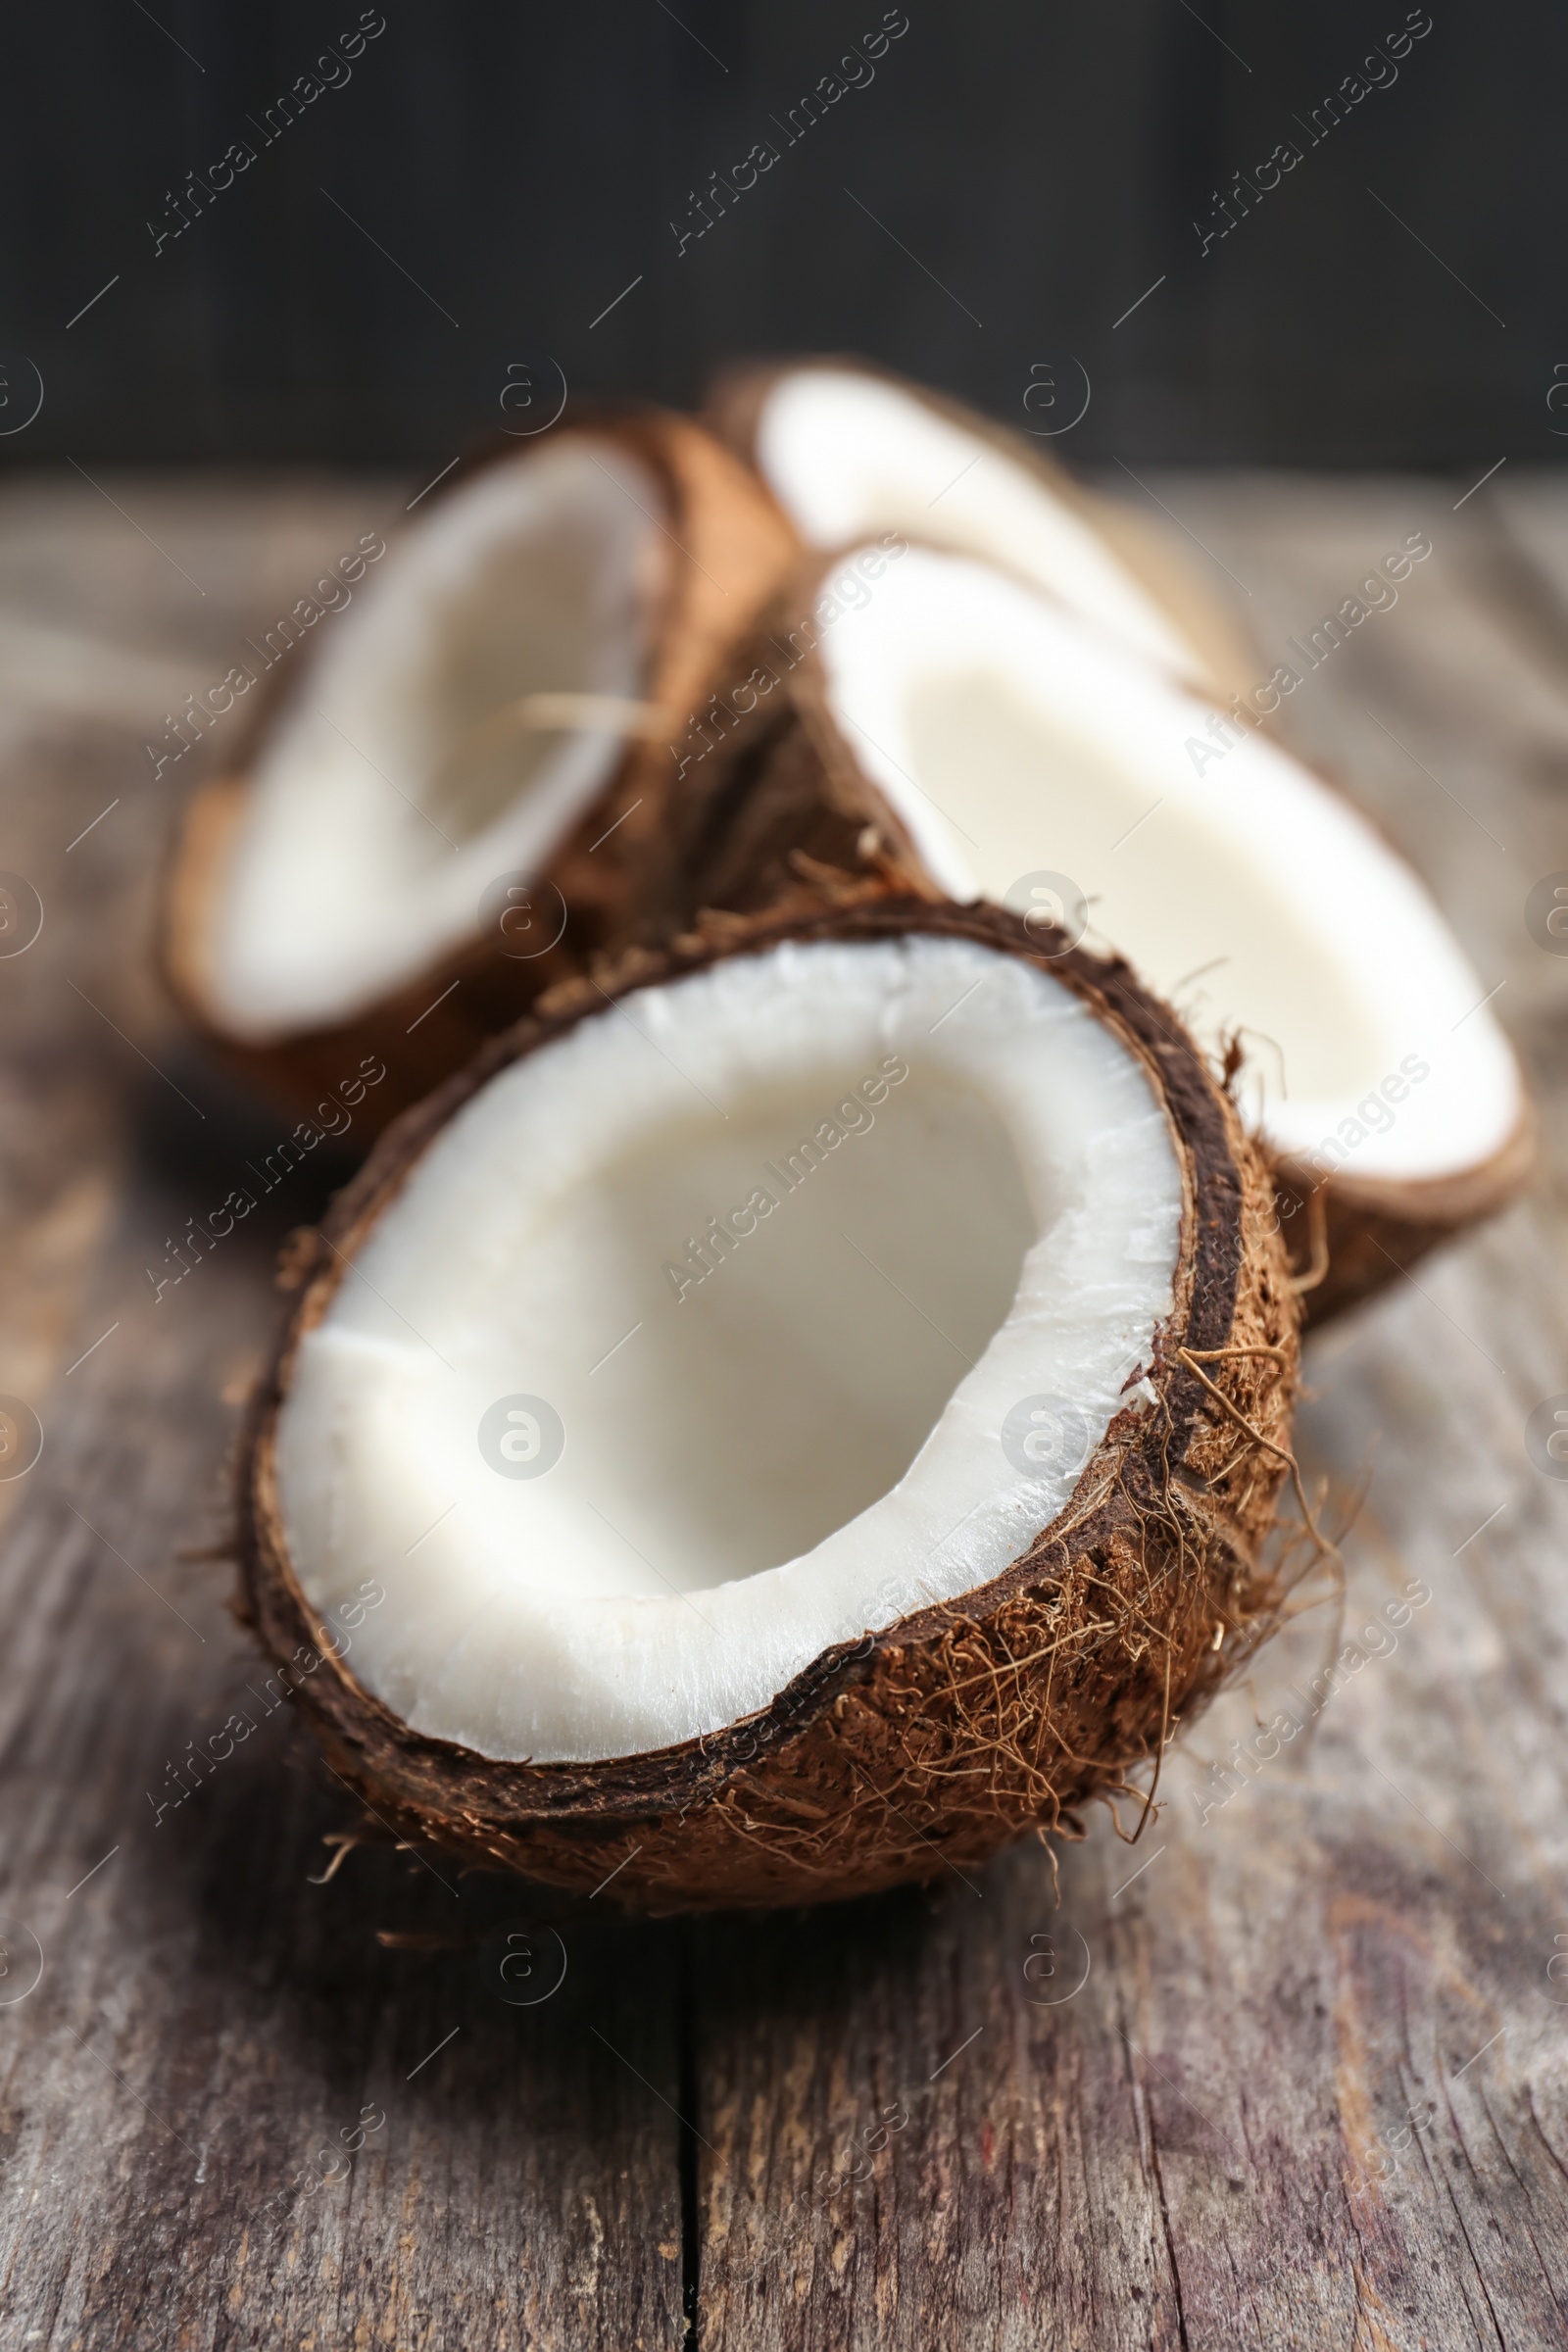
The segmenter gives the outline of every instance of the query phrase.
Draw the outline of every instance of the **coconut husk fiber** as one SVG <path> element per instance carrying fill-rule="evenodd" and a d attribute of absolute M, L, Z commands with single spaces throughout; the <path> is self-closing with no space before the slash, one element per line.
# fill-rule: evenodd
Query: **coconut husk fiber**
<path fill-rule="evenodd" d="M 1266 1550 L 1282 1482 L 1292 1473 L 1288 1429 L 1297 1384 L 1297 1305 L 1274 1217 L 1271 1177 L 1229 1099 L 1174 1014 L 1141 989 L 1125 965 L 1068 950 L 995 907 L 933 905 L 875 882 L 794 915 L 713 925 L 669 952 L 558 990 L 389 1132 L 318 1231 L 298 1235 L 287 1259 L 288 1318 L 251 1411 L 241 1475 L 240 1546 L 245 1611 L 342 1778 L 399 1834 L 467 1861 L 586 1893 L 616 1873 L 606 1898 L 650 1911 L 812 1903 L 973 1868 L 1021 1833 L 1077 1836 L 1088 1800 L 1125 1790 L 1273 1628 L 1284 1594 Z M 326 1651 L 292 1566 L 276 1494 L 275 1428 L 301 1336 L 323 1316 L 351 1259 L 432 1138 L 493 1074 L 605 1011 L 604 999 L 791 940 L 875 941 L 918 931 L 968 941 L 1040 964 L 1136 1054 L 1167 1115 L 1185 1188 L 1175 1297 L 1149 1373 L 1157 1404 L 1118 1414 L 1081 1475 L 1069 1504 L 1000 1576 L 970 1593 L 823 1653 L 758 1714 L 710 1738 L 591 1765 L 502 1763 L 411 1731 Z"/>

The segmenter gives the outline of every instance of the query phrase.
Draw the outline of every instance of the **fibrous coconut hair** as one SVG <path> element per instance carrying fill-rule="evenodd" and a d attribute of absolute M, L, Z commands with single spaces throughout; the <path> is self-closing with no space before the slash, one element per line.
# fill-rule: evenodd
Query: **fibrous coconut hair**
<path fill-rule="evenodd" d="M 251 1412 L 240 1495 L 245 1604 L 264 1645 L 293 1685 L 333 1767 L 400 1835 L 561 1887 L 591 1891 L 614 1872 L 612 1896 L 646 1910 L 772 1905 L 851 1895 L 974 1866 L 1021 1832 L 1077 1835 L 1087 1799 L 1126 1789 L 1272 1627 L 1282 1595 L 1262 1554 L 1289 1461 L 1289 1418 L 1297 1382 L 1297 1307 L 1274 1219 L 1269 1172 L 1226 1094 L 1178 1021 L 1117 961 L 1101 961 L 997 908 L 926 903 L 870 889 L 798 916 L 719 925 L 657 959 L 558 992 L 389 1131 L 320 1229 L 298 1236 L 287 1259 L 288 1320 Z M 291 1556 L 278 1491 L 278 1427 L 305 1336 L 323 1321 L 353 1260 L 443 1129 L 498 1076 L 592 1021 L 614 1021 L 624 1002 L 781 945 L 956 941 L 1043 970 L 1134 1056 L 1166 1119 L 1183 1196 L 1170 1310 L 1159 1324 L 1140 1395 L 1114 1415 L 1057 1516 L 1033 1531 L 1011 1565 L 979 1588 L 827 1649 L 747 1718 L 672 1746 L 586 1763 L 506 1762 L 415 1731 L 332 1654 Z"/>

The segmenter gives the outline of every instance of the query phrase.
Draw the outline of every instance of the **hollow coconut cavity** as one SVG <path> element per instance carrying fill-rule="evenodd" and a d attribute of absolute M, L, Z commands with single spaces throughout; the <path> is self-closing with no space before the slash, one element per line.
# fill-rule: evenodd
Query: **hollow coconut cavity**
<path fill-rule="evenodd" d="M 988 899 L 1123 953 L 1217 1058 L 1237 1040 L 1246 1057 L 1241 1097 L 1274 1162 L 1294 1252 L 1326 1310 L 1371 1290 L 1445 1235 L 1500 1205 L 1529 1171 L 1532 1126 L 1517 1065 L 1478 977 L 1413 872 L 1343 797 L 1233 711 L 1223 714 L 994 568 L 916 547 L 892 557 L 878 545 L 850 549 L 796 583 L 778 612 L 814 614 L 805 638 L 764 630 L 756 649 L 773 683 L 684 804 L 691 905 L 754 909 L 800 889 L 802 854 L 831 867 L 888 872 L 960 903 Z"/>
<path fill-rule="evenodd" d="M 741 467 L 696 425 L 655 412 L 603 413 L 505 447 L 437 489 L 342 604 L 317 617 L 309 645 L 268 637 L 278 680 L 232 773 L 199 793 L 187 819 L 171 887 L 166 959 L 177 993 L 212 1040 L 305 1102 L 373 1052 L 390 1071 L 374 1102 L 381 1118 L 416 1097 L 546 987 L 657 921 L 668 735 L 699 691 L 715 648 L 775 581 L 794 540 Z"/>
<path fill-rule="evenodd" d="M 821 360 L 734 370 L 720 379 L 710 399 L 714 425 L 755 466 L 807 545 L 827 550 L 890 531 L 994 564 L 1011 572 L 1159 668 L 1188 679 L 1243 684 L 1250 664 L 1229 619 L 1167 545 L 1117 502 L 1087 492 L 1049 455 L 1050 435 L 1010 430 L 957 402 L 859 363 Z M 1041 419 L 1066 425 L 1087 386 L 1070 364 L 1049 382 L 1035 383 Z"/>
<path fill-rule="evenodd" d="M 1259 1162 L 1181 1027 L 1116 965 L 1051 956 L 1007 913 L 887 902 L 692 950 L 527 1019 L 395 1128 L 291 1266 L 298 1297 L 248 1443 L 243 1549 L 252 1612 L 345 1777 L 408 1834 L 585 1889 L 615 1869 L 620 1899 L 662 1907 L 792 1901 L 860 1891 L 979 1859 L 1028 1825 L 1071 1830 L 1088 1794 L 1120 1787 L 1266 1628 L 1276 1594 L 1256 1556 L 1271 1518 L 1295 1376 L 1295 1312 Z"/>

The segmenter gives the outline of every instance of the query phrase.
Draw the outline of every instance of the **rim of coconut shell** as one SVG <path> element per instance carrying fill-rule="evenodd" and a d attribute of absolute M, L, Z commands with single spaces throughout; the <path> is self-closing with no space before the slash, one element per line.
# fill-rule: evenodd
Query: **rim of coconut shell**
<path fill-rule="evenodd" d="M 1297 1314 L 1262 1162 L 1196 1044 L 1119 959 L 1100 960 L 994 906 L 936 905 L 869 885 L 836 907 L 713 928 L 662 955 L 634 954 L 619 974 L 566 984 L 386 1132 L 321 1225 L 292 1237 L 280 1280 L 293 1301 L 249 1411 L 238 1485 L 242 1611 L 274 1662 L 315 1657 L 294 1687 L 334 1770 L 399 1835 L 563 1888 L 586 1891 L 619 1864 L 614 1898 L 633 1910 L 759 1906 L 846 1896 L 930 1876 L 953 1858 L 976 1861 L 1033 1826 L 1079 1836 L 1078 1808 L 1095 1792 L 1128 1788 L 1126 1777 L 1206 1702 L 1275 1625 L 1284 1590 L 1257 1555 L 1273 1522 L 1297 1380 Z M 699 1740 L 593 1764 L 502 1762 L 411 1729 L 334 1655 L 290 1561 L 276 1492 L 276 1425 L 302 1337 L 325 1314 L 355 1253 L 444 1126 L 499 1072 L 608 1010 L 606 1001 L 793 942 L 875 942 L 915 933 L 973 942 L 1047 971 L 1114 1034 L 1145 1071 L 1165 1114 L 1182 1175 L 1183 1204 L 1171 1310 L 1159 1326 L 1148 1375 L 1156 1407 L 1118 1412 L 1077 1480 L 1069 1504 L 1002 1574 L 962 1596 L 823 1651 L 760 1711 Z M 998 1639 L 1001 1653 L 977 1671 L 1013 1675 L 1015 1713 L 1039 1724 L 1042 1679 L 1016 1649 L 1018 1631 L 1064 1607 L 1102 1619 L 1109 1592 L 1114 1632 L 1085 1704 L 1102 1751 L 1086 1759 L 1079 1712 L 1063 1707 L 1073 1765 L 994 1794 L 981 1818 L 906 1836 L 890 1813 L 880 1831 L 819 1859 L 759 1851 L 755 1833 L 771 1812 L 787 1825 L 806 1786 L 821 1798 L 889 1777 L 886 1741 L 917 1687 L 937 1696 Z M 1158 1577 L 1171 1603 L 1162 1673 L 1151 1661 L 1151 1594 Z"/>
<path fill-rule="evenodd" d="M 220 771 L 197 786 L 175 822 L 157 926 L 156 959 L 174 1003 L 208 1047 L 241 1076 L 307 1112 L 368 1055 L 384 1061 L 390 1080 L 364 1102 L 360 1127 L 368 1136 L 428 1091 L 541 994 L 603 956 L 659 933 L 670 890 L 662 817 L 677 768 L 667 745 L 630 735 L 604 784 L 540 864 L 537 879 L 560 889 L 568 912 L 559 944 L 527 962 L 501 956 L 479 928 L 359 1013 L 258 1045 L 231 1035 L 212 1006 L 204 947 L 215 894 L 234 844 L 256 760 L 275 729 L 304 695 L 329 642 L 318 632 L 259 682 L 234 748 Z M 579 400 L 568 403 L 559 420 L 523 441 L 500 436 L 466 455 L 420 510 L 425 516 L 499 466 L 521 465 L 566 438 L 606 439 L 638 461 L 660 488 L 664 558 L 641 688 L 643 701 L 671 711 L 671 734 L 702 696 L 718 650 L 766 600 L 799 552 L 799 542 L 775 501 L 720 442 L 693 419 L 640 401 Z M 395 559 L 402 534 L 387 534 L 387 556 Z M 590 848 L 609 827 L 613 831 L 590 861 Z"/>
<path fill-rule="evenodd" d="M 891 886 L 936 901 L 944 895 L 907 824 L 834 719 L 821 637 L 789 664 L 777 662 L 779 633 L 805 612 L 860 543 L 803 555 L 748 639 L 730 651 L 728 674 L 744 679 L 757 662 L 772 666 L 777 689 L 738 720 L 706 770 L 699 765 L 671 808 L 688 921 L 707 908 L 755 919 L 772 905 L 800 906 L 849 880 L 879 873 Z M 1260 1137 L 1274 1176 L 1280 1218 L 1309 1329 L 1377 1294 L 1438 1247 L 1508 1206 L 1528 1185 L 1536 1164 L 1539 1121 L 1520 1075 L 1517 1117 L 1498 1144 L 1463 1165 L 1429 1177 L 1339 1171 Z M 1346 808 L 1391 859 L 1409 871 L 1401 850 L 1340 783 L 1294 752 L 1286 756 L 1328 799 Z M 949 549 L 924 551 L 956 562 Z"/>
<path fill-rule="evenodd" d="M 1278 1209 L 1296 1280 L 1304 1297 L 1305 1326 L 1313 1329 L 1382 1291 L 1433 1250 L 1508 1207 L 1528 1188 L 1538 1161 L 1539 1121 L 1528 1098 L 1514 1132 L 1495 1152 L 1467 1169 L 1429 1179 L 1360 1179 L 1330 1171 L 1283 1152 L 1270 1156 Z"/>
<path fill-rule="evenodd" d="M 845 353 L 745 359 L 721 368 L 706 389 L 703 416 L 710 428 L 752 467 L 795 528 L 759 462 L 757 444 L 763 406 L 772 390 L 787 377 L 804 373 L 837 371 L 858 376 L 897 392 L 1018 466 L 1090 527 L 1191 649 L 1193 658 L 1192 682 L 1226 698 L 1247 691 L 1255 680 L 1257 660 L 1243 626 L 1163 527 L 1139 514 L 1127 502 L 1082 483 L 1065 463 L 1028 433 L 992 416 L 949 393 L 922 384 L 861 355 Z"/>

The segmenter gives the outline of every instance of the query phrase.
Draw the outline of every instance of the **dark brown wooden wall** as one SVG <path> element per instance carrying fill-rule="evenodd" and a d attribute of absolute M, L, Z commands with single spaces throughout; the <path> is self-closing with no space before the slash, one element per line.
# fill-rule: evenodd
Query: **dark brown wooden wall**
<path fill-rule="evenodd" d="M 1568 348 L 1560 255 L 1565 209 L 1560 114 L 1568 21 L 1548 5 L 1258 0 L 798 0 L 787 9 L 749 0 L 572 0 L 571 6 L 383 0 L 385 28 L 268 145 L 265 112 L 361 21 L 358 3 L 83 0 L 81 6 L 11 12 L 0 78 L 0 341 L 14 421 L 44 377 L 44 408 L 25 431 L 0 434 L 0 461 L 296 457 L 420 464 L 493 422 L 500 366 L 531 362 L 542 396 L 557 363 L 574 389 L 627 388 L 689 401 L 714 361 L 737 350 L 850 346 L 958 390 L 1018 421 L 1032 381 L 1038 422 L 1065 421 L 1090 382 L 1089 414 L 1057 446 L 1081 457 L 1355 465 L 1559 455 L 1548 397 Z M 884 24 L 908 23 L 809 130 L 785 144 L 790 111 Z M 1204 252 L 1215 194 L 1294 139 L 1301 162 Z M 1432 27 L 1312 144 L 1313 111 L 1412 17 Z M 766 139 L 779 159 L 681 251 L 693 196 Z M 190 171 L 212 191 L 184 232 L 154 248 Z M 236 139 L 256 155 L 226 189 L 210 176 Z"/>

